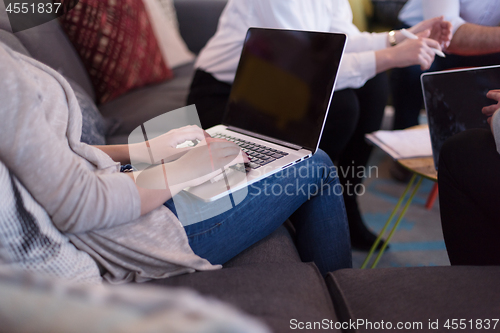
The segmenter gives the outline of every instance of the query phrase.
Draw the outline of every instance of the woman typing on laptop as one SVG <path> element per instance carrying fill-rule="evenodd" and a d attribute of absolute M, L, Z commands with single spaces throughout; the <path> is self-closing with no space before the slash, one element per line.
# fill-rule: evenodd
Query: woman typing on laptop
<path fill-rule="evenodd" d="M 1 222 L 0 227 L 12 230 L 6 223 L 16 223 L 16 230 L 28 223 L 31 229 L 40 233 L 22 235 L 30 245 L 31 251 L 41 245 L 45 261 L 36 263 L 23 261 L 23 257 L 13 265 L 76 281 L 87 282 L 99 281 L 101 277 L 113 282 L 139 281 L 163 278 L 182 273 L 215 269 L 248 247 L 271 233 L 290 217 L 295 226 L 297 246 L 303 261 L 314 261 L 322 273 L 351 266 L 351 259 L 348 226 L 337 174 L 328 156 L 320 151 L 308 160 L 289 168 L 286 173 L 276 174 L 252 185 L 246 198 L 235 207 L 222 214 L 185 227 L 179 224 L 171 198 L 184 186 L 194 186 L 217 175 L 222 168 L 247 158 L 235 144 L 222 139 L 206 138 L 204 131 L 195 127 L 185 127 L 159 137 L 153 146 L 162 146 L 160 163 L 139 175 L 120 172 L 120 163 L 125 164 L 130 161 L 130 151 L 138 147 L 94 147 L 81 143 L 81 112 L 73 91 L 66 80 L 57 72 L 34 60 L 19 54 L 0 42 L 0 115 L 0 180 L 10 179 L 3 188 L 12 192 L 20 209 L 28 204 L 32 212 L 38 206 L 39 216 L 28 213 Z M 177 144 L 187 140 L 200 140 L 195 148 L 176 149 Z M 57 247 L 58 251 L 44 250 L 48 242 Z M 44 237 L 44 243 L 30 237 Z"/>

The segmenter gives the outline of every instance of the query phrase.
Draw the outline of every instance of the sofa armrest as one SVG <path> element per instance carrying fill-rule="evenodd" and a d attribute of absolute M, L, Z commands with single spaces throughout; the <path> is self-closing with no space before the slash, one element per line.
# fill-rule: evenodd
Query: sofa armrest
<path fill-rule="evenodd" d="M 174 3 L 179 23 L 179 27 L 181 35 L 188 47 L 193 53 L 198 54 L 208 41 L 215 33 L 217 28 L 219 18 L 228 0 L 174 0 Z"/>

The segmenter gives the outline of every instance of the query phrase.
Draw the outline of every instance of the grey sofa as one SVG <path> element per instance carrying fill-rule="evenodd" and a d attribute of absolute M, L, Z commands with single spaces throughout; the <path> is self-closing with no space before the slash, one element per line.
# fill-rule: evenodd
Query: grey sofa
<path fill-rule="evenodd" d="M 329 274 L 325 281 L 314 264 L 302 262 L 294 244 L 292 226 L 286 222 L 282 227 L 225 264 L 223 270 L 190 274 L 150 283 L 162 285 L 188 287 L 230 303 L 265 322 L 276 332 L 288 332 L 308 323 L 317 324 L 307 332 L 322 331 L 328 326 L 329 331 L 341 331 L 334 326 L 344 323 L 343 331 L 365 331 L 365 327 L 356 327 L 344 324 L 362 319 L 373 322 L 423 321 L 423 332 L 428 328 L 428 320 L 439 319 L 443 325 L 445 320 L 456 318 L 498 318 L 500 313 L 500 267 L 442 267 L 395 269 L 382 269 L 369 271 L 343 270 Z M 139 89 L 99 107 L 100 111 L 105 118 L 114 120 L 116 125 L 107 138 L 108 143 L 123 143 L 130 132 L 140 124 L 162 113 L 184 106 L 193 72 L 192 63 L 174 70 L 175 79 L 164 83 Z M 57 23 L 53 21 L 32 29 L 13 34 L 8 23 L 3 2 L 0 2 L 0 41 L 54 68 L 79 85 L 95 101 L 95 96 L 88 76 L 77 54 Z M 182 36 L 193 52 L 198 52 L 215 31 L 219 15 L 225 6 L 226 0 L 177 0 L 175 4 Z"/>

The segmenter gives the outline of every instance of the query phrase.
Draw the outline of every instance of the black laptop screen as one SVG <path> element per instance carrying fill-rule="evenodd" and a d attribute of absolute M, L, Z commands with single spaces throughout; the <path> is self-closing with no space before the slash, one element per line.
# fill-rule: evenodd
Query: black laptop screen
<path fill-rule="evenodd" d="M 485 97 L 488 91 L 494 89 L 500 89 L 500 66 L 494 66 L 461 70 L 436 72 L 422 75 L 422 86 L 427 113 L 435 166 L 437 170 L 441 148 L 447 139 L 467 129 L 480 128 L 489 128 L 487 117 L 480 112 L 484 106 L 495 104 L 496 102 Z"/>
<path fill-rule="evenodd" d="M 334 85 L 346 40 L 345 34 L 338 34 L 298 31 L 250 28 L 247 34 L 223 122 L 224 125 L 231 126 L 290 143 L 315 151 L 320 138 L 333 92 Z"/>

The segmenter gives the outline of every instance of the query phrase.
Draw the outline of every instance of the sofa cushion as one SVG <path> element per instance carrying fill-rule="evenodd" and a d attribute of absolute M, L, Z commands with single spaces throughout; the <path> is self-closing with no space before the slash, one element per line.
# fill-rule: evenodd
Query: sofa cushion
<path fill-rule="evenodd" d="M 295 325 L 294 318 L 298 322 L 322 323 L 331 321 L 336 322 L 335 312 L 324 281 L 317 267 L 311 263 L 260 263 L 228 268 L 216 271 L 195 273 L 150 282 L 159 285 L 188 287 L 208 296 L 212 296 L 229 303 L 265 322 L 277 333 L 291 331 Z M 324 331 L 311 329 L 306 332 Z"/>
<path fill-rule="evenodd" d="M 79 84 L 94 101 L 95 97 L 94 91 L 88 75 L 78 55 L 60 26 L 56 19 L 54 20 L 33 28 L 16 33 L 15 35 L 29 52 L 33 58 L 43 63 L 56 70 L 63 75 L 73 80 Z M 0 1 L 0 29 L 12 32 L 10 24 L 5 8 L 4 1 Z"/>
<path fill-rule="evenodd" d="M 111 118 L 117 120 L 119 124 L 113 133 L 109 133 L 108 144 L 127 143 L 128 136 L 136 127 L 153 118 L 166 112 L 178 109 L 186 105 L 186 101 L 193 73 L 193 65 L 191 63 L 172 70 L 174 73 L 174 79 L 160 84 L 146 87 L 132 91 L 127 94 L 112 101 L 99 106 L 101 113 L 106 119 Z"/>
<path fill-rule="evenodd" d="M 80 0 L 76 7 L 60 18 L 61 24 L 78 52 L 91 77 L 99 103 L 107 102 L 133 89 L 150 84 L 161 82 L 172 77 L 172 73 L 164 61 L 155 36 L 143 1 L 127 0 L 118 1 L 110 0 Z"/>
<path fill-rule="evenodd" d="M 448 267 L 422 267 L 361 270 L 357 269 L 341 270 L 331 273 L 327 277 L 327 283 L 340 321 L 345 321 L 362 319 L 372 322 L 390 322 L 395 325 L 399 322 L 421 322 L 424 330 L 428 330 L 429 321 L 434 322 L 439 319 L 439 331 L 446 331 L 444 325 L 448 319 L 465 319 L 474 321 L 478 318 L 487 319 L 497 318 L 500 311 L 500 267 L 482 267 L 450 266 Z M 353 332 L 372 330 L 349 330 Z"/>

